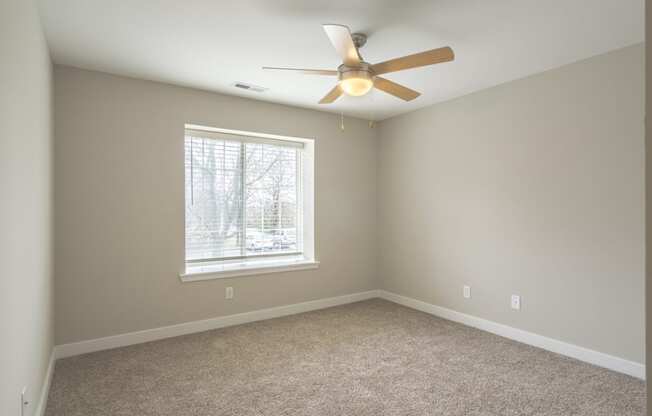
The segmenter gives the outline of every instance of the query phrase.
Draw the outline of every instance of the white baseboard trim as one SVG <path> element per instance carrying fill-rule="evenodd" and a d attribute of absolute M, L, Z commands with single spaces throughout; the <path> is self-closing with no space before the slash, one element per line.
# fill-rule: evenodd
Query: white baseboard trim
<path fill-rule="evenodd" d="M 431 304 L 383 290 L 379 290 L 379 297 L 384 299 L 452 321 L 483 330 L 497 335 L 563 355 L 641 379 L 645 380 L 645 364 L 635 362 L 550 338 L 526 331 Z"/>
<path fill-rule="evenodd" d="M 36 409 L 34 413 L 35 416 L 43 416 L 45 412 L 47 405 L 48 396 L 53 375 L 56 358 L 55 354 L 55 350 L 54 348 L 50 356 L 48 367 L 46 371 L 45 380 L 44 378 L 39 399 Z"/>
<path fill-rule="evenodd" d="M 56 346 L 51 359 L 38 407 L 35 415 L 41 416 L 44 412 L 55 360 L 82 354 L 126 346 L 236 325 L 306 312 L 360 301 L 378 297 L 396 303 L 446 319 L 483 330 L 494 334 L 576 359 L 645 380 L 645 364 L 635 362 L 568 343 L 463 313 L 383 290 L 372 290 L 364 292 L 282 306 L 173 325 L 90 340 Z"/>
<path fill-rule="evenodd" d="M 56 359 L 69 357 L 77 355 L 147 342 L 241 324 L 301 313 L 360 301 L 379 297 L 379 293 L 377 290 L 357 293 L 265 309 L 173 325 L 84 341 L 55 346 L 55 355 Z"/>

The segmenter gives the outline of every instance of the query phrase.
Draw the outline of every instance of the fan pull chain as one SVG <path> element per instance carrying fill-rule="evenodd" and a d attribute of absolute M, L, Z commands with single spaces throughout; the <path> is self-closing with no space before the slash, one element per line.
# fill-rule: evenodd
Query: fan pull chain
<path fill-rule="evenodd" d="M 372 103 L 371 117 L 370 117 L 368 125 L 371 130 L 375 127 L 375 110 L 373 105 Z M 374 104 L 376 95 L 375 96 L 375 92 L 372 88 L 372 90 L 369 95 L 370 100 L 371 100 Z"/>
<path fill-rule="evenodd" d="M 341 115 L 341 122 L 340 127 L 343 132 L 345 130 L 344 121 L 344 116 L 342 112 Z"/>

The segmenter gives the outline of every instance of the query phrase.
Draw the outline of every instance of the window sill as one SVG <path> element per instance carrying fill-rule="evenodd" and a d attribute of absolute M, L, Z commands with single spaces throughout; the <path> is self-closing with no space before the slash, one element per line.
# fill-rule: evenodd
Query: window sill
<path fill-rule="evenodd" d="M 319 268 L 319 262 L 314 260 L 299 259 L 301 260 L 265 261 L 254 261 L 238 263 L 210 265 L 187 266 L 185 272 L 179 275 L 182 282 L 190 282 L 244 276 L 304 270 L 315 269 Z"/>

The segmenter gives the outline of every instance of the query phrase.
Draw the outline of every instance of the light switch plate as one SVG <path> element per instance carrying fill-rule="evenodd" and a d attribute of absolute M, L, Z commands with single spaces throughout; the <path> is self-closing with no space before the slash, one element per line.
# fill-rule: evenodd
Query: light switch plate
<path fill-rule="evenodd" d="M 21 412 L 21 416 L 28 414 L 29 413 L 25 410 L 29 404 L 29 402 L 27 396 L 27 387 L 23 387 L 22 391 L 21 392 L 21 408 L 20 406 Z"/>
<path fill-rule="evenodd" d="M 463 288 L 463 297 L 469 299 L 467 298 L 471 298 L 471 287 L 467 285 L 464 285 Z"/>

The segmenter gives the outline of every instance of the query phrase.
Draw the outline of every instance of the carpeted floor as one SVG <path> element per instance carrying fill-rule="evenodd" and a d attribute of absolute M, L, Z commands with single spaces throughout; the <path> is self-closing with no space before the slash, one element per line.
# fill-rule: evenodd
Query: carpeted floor
<path fill-rule="evenodd" d="M 349 305 L 80 356 L 57 361 L 46 412 L 46 416 L 143 415 L 171 416 L 202 415 L 348 415 L 355 416 L 390 415 L 592 415 L 644 415 L 645 389 L 642 381 L 441 319 L 385 301 L 375 299 Z"/>

